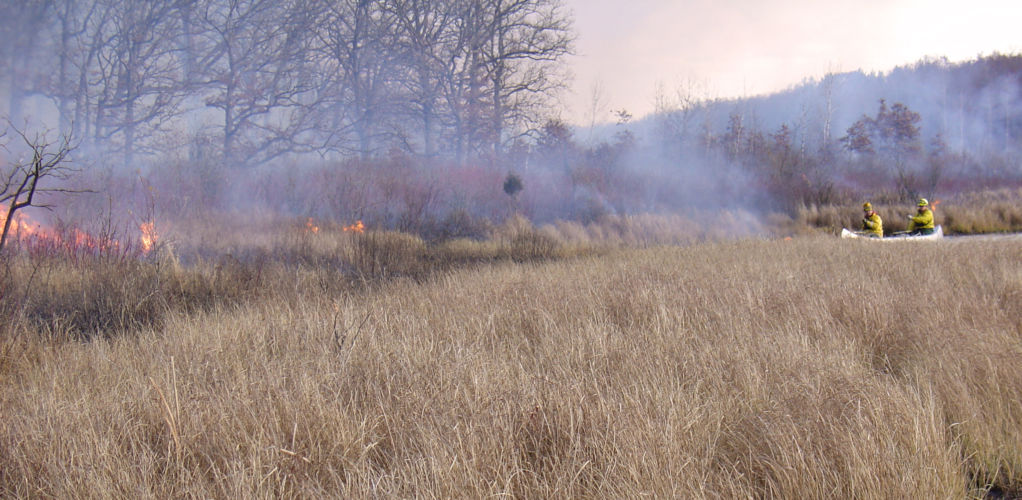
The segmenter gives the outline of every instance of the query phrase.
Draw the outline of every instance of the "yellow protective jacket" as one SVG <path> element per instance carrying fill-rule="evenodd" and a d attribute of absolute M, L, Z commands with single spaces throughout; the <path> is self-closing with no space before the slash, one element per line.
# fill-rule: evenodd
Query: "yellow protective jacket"
<path fill-rule="evenodd" d="M 928 207 L 920 213 L 912 217 L 908 227 L 908 231 L 914 231 L 918 229 L 934 229 L 935 227 L 933 212 Z"/>
<path fill-rule="evenodd" d="M 865 216 L 862 221 L 862 230 L 868 233 L 872 236 L 883 237 L 882 218 L 874 211 L 873 214 L 869 216 Z"/>

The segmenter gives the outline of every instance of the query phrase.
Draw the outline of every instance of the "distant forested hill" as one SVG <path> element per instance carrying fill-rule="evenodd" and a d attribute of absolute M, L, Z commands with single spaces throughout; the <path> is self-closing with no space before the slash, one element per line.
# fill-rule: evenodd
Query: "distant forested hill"
<path fill-rule="evenodd" d="M 601 147 L 631 152 L 619 167 L 662 179 L 651 184 L 654 193 L 672 185 L 675 192 L 658 195 L 652 204 L 676 204 L 668 199 L 696 200 L 699 204 L 730 205 L 738 204 L 774 208 L 788 208 L 861 196 L 877 196 L 893 200 L 908 200 L 917 196 L 1022 184 L 1022 55 L 997 54 L 955 64 L 943 59 L 927 59 L 883 73 L 845 72 L 806 81 L 783 92 L 744 99 L 700 100 L 681 91 L 665 99 L 660 111 L 641 120 L 615 126 L 615 135 Z"/>

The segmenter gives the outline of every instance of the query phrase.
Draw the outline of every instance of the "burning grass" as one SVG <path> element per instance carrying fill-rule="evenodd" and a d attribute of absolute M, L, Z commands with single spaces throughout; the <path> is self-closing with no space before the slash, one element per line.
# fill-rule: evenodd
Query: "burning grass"
<path fill-rule="evenodd" d="M 313 241 L 297 231 L 273 251 L 181 267 L 151 259 L 123 272 L 138 276 L 107 300 L 128 308 L 153 288 L 182 291 L 179 307 L 164 294 L 161 321 L 127 323 L 128 334 L 94 337 L 90 343 L 64 342 L 29 321 L 0 337 L 0 497 L 394 497 L 679 498 L 980 498 L 992 489 L 1008 495 L 1022 493 L 1022 350 L 1022 251 L 1012 241 L 955 241 L 882 245 L 822 238 L 704 243 L 681 248 L 609 249 L 558 260 L 497 258 L 484 265 L 411 279 L 401 275 L 360 288 L 338 285 L 345 273 L 328 258 L 346 236 L 321 223 Z M 525 230 L 529 255 L 567 248 L 557 234 L 524 227 L 505 227 L 504 240 L 448 242 L 444 252 L 499 256 Z M 85 268 L 56 268 L 34 274 L 39 293 L 82 294 Z M 401 259 L 437 250 L 408 235 L 387 242 L 388 250 L 360 250 Z M 24 282 L 22 262 L 6 266 L 5 284 Z M 182 307 L 206 294 L 231 300 L 210 300 L 205 307 Z M 294 266 L 283 255 L 306 256 Z"/>
<path fill-rule="evenodd" d="M 496 230 L 493 240 L 481 241 L 464 239 L 429 245 L 417 236 L 398 232 L 367 229 L 361 221 L 346 226 L 318 223 L 309 219 L 300 224 L 284 221 L 276 225 L 249 226 L 231 231 L 215 225 L 187 228 L 169 226 L 172 237 L 159 243 L 153 226 L 143 226 L 143 246 L 131 248 L 112 238 L 103 239 L 118 245 L 94 246 L 98 238 L 76 238 L 61 236 L 87 234 L 80 231 L 36 231 L 29 237 L 18 238 L 4 256 L 0 276 L 0 335 L 22 329 L 37 331 L 44 337 L 86 339 L 98 336 L 112 336 L 147 328 L 160 328 L 168 314 L 234 306 L 274 294 L 282 287 L 293 290 L 310 288 L 323 293 L 340 293 L 372 286 L 387 279 L 406 278 L 422 281 L 453 268 L 505 260 L 519 262 L 556 259 L 586 252 L 579 247 L 566 247 L 520 218 Z"/>
<path fill-rule="evenodd" d="M 16 251 L 23 251 L 38 255 L 47 255 L 62 254 L 67 257 L 78 258 L 85 256 L 101 256 L 105 258 L 136 258 L 146 255 L 156 248 L 160 238 L 154 221 L 147 220 L 139 224 L 135 236 L 120 228 L 114 228 L 109 219 L 93 230 L 71 223 L 58 220 L 56 224 L 44 224 L 24 214 L 24 210 L 17 211 L 8 225 L 6 219 L 8 212 L 8 206 L 0 204 L 0 230 L 7 229 L 3 243 L 16 247 Z"/>

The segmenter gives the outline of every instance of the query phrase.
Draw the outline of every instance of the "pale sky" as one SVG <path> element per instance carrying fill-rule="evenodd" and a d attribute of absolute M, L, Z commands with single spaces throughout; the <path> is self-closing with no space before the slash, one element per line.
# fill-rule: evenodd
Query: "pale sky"
<path fill-rule="evenodd" d="M 612 120 L 611 110 L 625 109 L 637 118 L 653 111 L 657 93 L 673 99 L 681 92 L 698 99 L 751 96 L 782 90 L 807 78 L 818 78 L 829 72 L 864 71 L 885 71 L 929 57 L 945 56 L 953 62 L 973 59 L 982 54 L 1022 52 L 1022 0 L 563 0 L 575 19 L 577 55 L 569 58 L 574 76 L 571 91 L 565 95 L 566 119 L 571 123 L 588 124 L 595 108 L 598 122 Z"/>

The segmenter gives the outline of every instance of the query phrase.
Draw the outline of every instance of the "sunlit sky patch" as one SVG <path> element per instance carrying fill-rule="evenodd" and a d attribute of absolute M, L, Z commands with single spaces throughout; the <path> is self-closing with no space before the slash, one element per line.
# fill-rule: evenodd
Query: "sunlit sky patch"
<path fill-rule="evenodd" d="M 577 34 L 577 55 L 570 59 L 574 78 L 570 93 L 565 94 L 566 120 L 586 124 L 595 117 L 597 122 L 612 120 L 612 110 L 623 109 L 638 117 L 654 111 L 658 94 L 672 101 L 680 94 L 696 98 L 720 98 L 750 96 L 777 91 L 830 72 L 855 71 L 885 71 L 929 57 L 946 57 L 952 61 L 968 60 L 984 54 L 1022 52 L 1022 0 L 765 0 L 564 0 L 573 15 Z"/>

